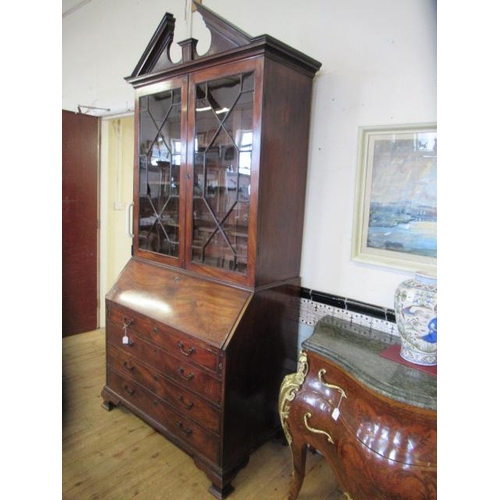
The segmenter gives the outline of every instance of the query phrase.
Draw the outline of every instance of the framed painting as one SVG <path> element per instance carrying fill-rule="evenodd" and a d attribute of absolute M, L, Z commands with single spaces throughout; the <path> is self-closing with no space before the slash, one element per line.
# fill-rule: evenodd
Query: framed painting
<path fill-rule="evenodd" d="M 373 127 L 360 127 L 359 136 L 358 164 L 352 244 L 352 260 L 406 270 L 435 272 L 437 263 L 437 124 L 425 124 Z"/>

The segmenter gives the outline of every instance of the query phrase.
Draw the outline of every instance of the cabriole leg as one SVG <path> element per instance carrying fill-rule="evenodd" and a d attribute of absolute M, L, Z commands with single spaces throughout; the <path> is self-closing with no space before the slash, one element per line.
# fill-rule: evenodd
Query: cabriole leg
<path fill-rule="evenodd" d="M 301 488 L 304 478 L 306 461 L 307 445 L 298 443 L 294 439 L 290 446 L 293 464 L 292 476 L 287 500 L 295 500 L 297 497 Z"/>

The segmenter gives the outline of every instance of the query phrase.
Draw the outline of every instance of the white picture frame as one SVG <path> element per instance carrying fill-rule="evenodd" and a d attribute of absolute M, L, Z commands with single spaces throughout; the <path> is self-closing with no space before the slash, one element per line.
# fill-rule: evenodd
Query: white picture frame
<path fill-rule="evenodd" d="M 437 123 L 422 123 L 401 125 L 360 127 L 358 138 L 358 168 L 357 172 L 351 255 L 353 261 L 411 271 L 436 272 L 437 268 Z"/>

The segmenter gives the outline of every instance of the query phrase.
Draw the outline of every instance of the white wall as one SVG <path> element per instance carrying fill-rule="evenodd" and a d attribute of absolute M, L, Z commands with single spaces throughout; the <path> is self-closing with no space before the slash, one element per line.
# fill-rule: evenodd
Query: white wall
<path fill-rule="evenodd" d="M 429 122 L 437 121 L 436 88 L 436 0 L 297 0 L 254 0 L 249 4 L 227 0 L 203 0 L 204 4 L 252 36 L 269 34 L 322 62 L 322 68 L 315 78 L 310 139 L 309 172 L 301 274 L 304 287 L 351 298 L 385 307 L 393 307 L 393 295 L 396 285 L 412 273 L 352 262 L 350 258 L 357 159 L 358 126 Z M 130 112 L 133 107 L 133 90 L 123 79 L 131 73 L 165 12 L 171 12 L 177 19 L 175 41 L 185 39 L 189 34 L 190 10 L 186 0 L 92 0 L 62 20 L 62 109 L 76 110 L 79 104 L 107 108 L 111 111 L 93 114 L 109 115 Z M 206 31 L 197 12 L 193 17 L 193 36 L 200 39 L 201 51 L 208 46 Z"/>

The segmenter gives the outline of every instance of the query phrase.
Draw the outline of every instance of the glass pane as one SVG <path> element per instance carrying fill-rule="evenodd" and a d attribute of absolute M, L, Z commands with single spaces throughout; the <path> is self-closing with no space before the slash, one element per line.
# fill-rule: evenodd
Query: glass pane
<path fill-rule="evenodd" d="M 179 257 L 179 191 L 181 148 L 180 122 L 181 108 L 181 92 L 179 88 L 140 98 L 140 138 L 139 211 L 139 248 L 175 257 Z"/>
<path fill-rule="evenodd" d="M 247 252 L 253 131 L 254 75 L 250 73 L 233 76 L 199 84 L 196 88 L 196 98 L 195 129 L 196 137 L 194 167 L 193 220 L 193 235 L 192 260 L 245 274 L 247 267 Z"/>

